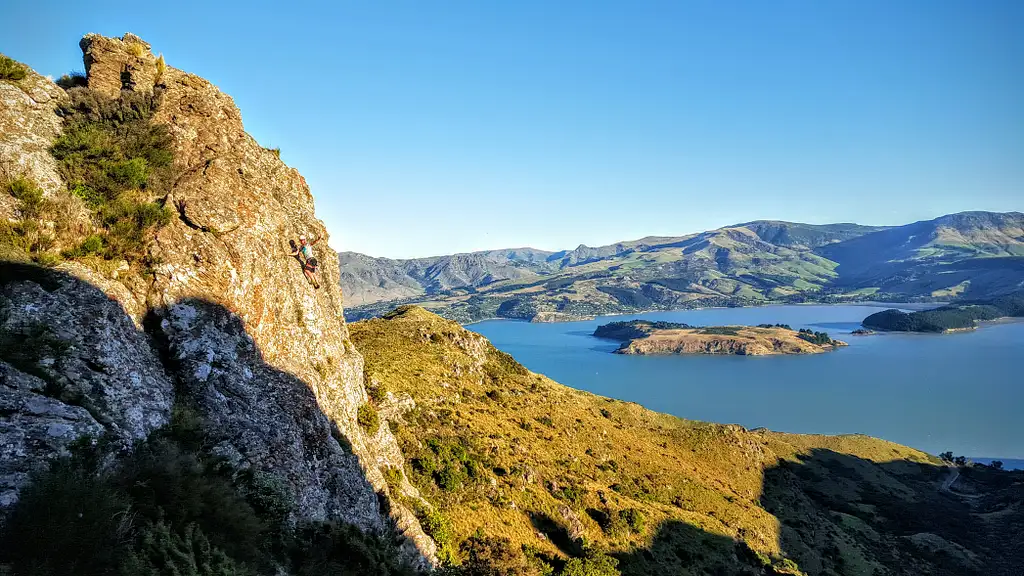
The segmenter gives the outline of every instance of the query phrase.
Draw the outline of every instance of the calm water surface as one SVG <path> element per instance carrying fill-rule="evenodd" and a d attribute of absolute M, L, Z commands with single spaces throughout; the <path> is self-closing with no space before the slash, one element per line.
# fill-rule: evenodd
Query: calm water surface
<path fill-rule="evenodd" d="M 934 454 L 947 450 L 970 456 L 1024 460 L 1024 322 L 993 323 L 973 332 L 942 335 L 905 334 L 851 335 L 865 316 L 885 308 L 869 306 L 798 306 L 652 312 L 640 315 L 605 317 L 592 321 L 545 324 L 505 321 L 488 321 L 468 326 L 533 370 L 569 386 L 628 401 L 685 418 L 802 433 L 862 433 L 909 445 Z M 782 323 L 824 331 L 851 344 L 835 352 L 804 356 L 741 357 L 737 356 L 633 356 L 612 354 L 618 343 L 590 336 L 598 324 L 635 318 L 676 321 L 699 325 Z"/>

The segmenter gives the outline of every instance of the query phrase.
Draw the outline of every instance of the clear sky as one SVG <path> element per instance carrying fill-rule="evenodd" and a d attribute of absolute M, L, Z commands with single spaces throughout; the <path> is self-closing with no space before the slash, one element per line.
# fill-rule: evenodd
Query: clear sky
<path fill-rule="evenodd" d="M 306 175 L 335 248 L 394 258 L 516 246 L 558 249 L 657 235 L 678 235 L 753 219 L 900 224 L 962 210 L 1024 211 L 1024 0 L 827 0 L 612 2 L 588 0 L 301 2 L 71 2 L 4 0 L 0 50 L 53 77 L 83 67 L 77 41 L 85 33 L 136 33 L 164 54 L 169 65 L 204 76 L 236 99 L 248 130 L 264 146 L 280 146 L 283 159 Z"/>

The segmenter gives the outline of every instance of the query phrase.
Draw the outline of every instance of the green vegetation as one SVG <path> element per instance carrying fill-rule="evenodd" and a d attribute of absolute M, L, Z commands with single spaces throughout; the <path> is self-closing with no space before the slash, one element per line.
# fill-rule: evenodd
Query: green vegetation
<path fill-rule="evenodd" d="M 743 327 L 733 326 L 721 326 L 719 327 L 706 327 L 697 329 L 697 333 L 701 334 L 710 335 L 735 336 L 739 335 L 739 331 Z"/>
<path fill-rule="evenodd" d="M 538 559 L 533 561 L 514 547 L 510 539 L 502 537 L 491 537 L 479 532 L 467 538 L 461 545 L 459 552 L 464 559 L 460 565 L 449 565 L 441 570 L 442 576 L 536 576 L 550 574 L 551 568 Z"/>
<path fill-rule="evenodd" d="M 765 323 L 756 325 L 759 328 L 780 328 L 788 330 L 792 330 L 791 326 L 787 324 L 780 324 L 778 323 L 774 324 Z"/>
<path fill-rule="evenodd" d="M 1017 293 L 982 301 L 969 301 L 928 310 L 909 313 L 894 309 L 887 310 L 870 315 L 862 323 L 865 327 L 876 330 L 922 332 L 940 332 L 975 328 L 977 321 L 992 320 L 1005 317 L 1024 317 L 1024 293 Z"/>
<path fill-rule="evenodd" d="M 377 410 L 370 404 L 362 404 L 357 411 L 357 420 L 358 424 L 371 434 L 376 434 L 380 425 L 380 420 Z"/>
<path fill-rule="evenodd" d="M 417 515 L 424 531 L 435 541 L 438 551 L 438 559 L 446 563 L 452 563 L 457 558 L 455 550 L 456 538 L 451 521 L 442 513 L 433 509 L 424 509 Z"/>
<path fill-rule="evenodd" d="M 125 261 L 140 273 L 157 263 L 147 253 L 156 230 L 170 222 L 172 211 L 163 204 L 174 175 L 171 141 L 165 127 L 151 123 L 160 96 L 124 92 L 117 100 L 108 100 L 85 88 L 78 87 L 79 76 L 69 76 L 63 85 L 68 86 L 69 102 L 58 111 L 64 118 L 64 131 L 51 148 L 67 188 L 47 196 L 39 186 L 24 177 L 9 177 L 0 182 L 2 190 L 17 200 L 18 221 L 0 223 L 0 256 L 13 261 L 31 261 L 44 265 L 53 265 L 64 259 L 80 260 L 99 270 L 116 269 L 116 262 Z M 102 264 L 113 261 L 112 267 Z"/>
<path fill-rule="evenodd" d="M 0 80 L 17 81 L 24 79 L 27 75 L 27 67 L 24 65 L 4 55 L 0 54 Z"/>
<path fill-rule="evenodd" d="M 58 162 L 69 191 L 90 209 L 97 234 L 90 234 L 78 247 L 69 247 L 63 254 L 72 258 L 96 253 L 107 259 L 123 259 L 133 263 L 146 261 L 146 253 L 153 229 L 168 224 L 172 211 L 161 202 L 171 183 L 173 158 L 170 137 L 164 127 L 150 121 L 159 101 L 159 96 L 125 92 L 116 100 L 107 100 L 86 88 L 73 88 L 68 91 L 71 103 L 62 109 L 65 120 L 65 130 L 50 149 Z"/>
<path fill-rule="evenodd" d="M 40 264 L 48 265 L 54 263 L 56 256 L 50 252 L 55 242 L 55 237 L 42 225 L 42 219 L 51 212 L 52 203 L 45 198 L 42 190 L 33 182 L 23 177 L 18 177 L 0 183 L 5 192 L 17 200 L 18 219 L 12 223 L 4 219 L 0 224 L 0 256 L 12 261 L 33 261 Z"/>
<path fill-rule="evenodd" d="M 822 346 L 832 345 L 834 342 L 832 338 L 825 332 L 813 331 L 809 329 L 800 329 L 798 332 L 797 337 L 810 343 Z"/>
<path fill-rule="evenodd" d="M 82 87 L 86 87 L 88 83 L 86 75 L 80 72 L 73 72 L 62 75 L 56 82 L 57 85 L 65 90 L 69 90 L 73 88 Z"/>
<path fill-rule="evenodd" d="M 156 432 L 111 462 L 108 457 L 116 447 L 105 441 L 80 440 L 70 456 L 54 461 L 48 468 L 34 475 L 0 532 L 0 564 L 7 564 L 17 576 L 53 576 L 71 574 L 95 574 L 211 576 L 242 576 L 276 572 L 279 567 L 293 574 L 411 575 L 411 571 L 396 560 L 395 542 L 367 535 L 350 526 L 326 524 L 302 524 L 292 527 L 286 520 L 294 502 L 283 481 L 268 473 L 239 473 L 204 451 L 204 438 L 187 410 L 178 410 L 174 425 Z"/>
<path fill-rule="evenodd" d="M 660 321 L 632 320 L 607 323 L 598 327 L 592 334 L 596 337 L 618 340 L 630 340 L 645 337 L 655 330 L 688 329 L 693 327 L 684 323 Z"/>
<path fill-rule="evenodd" d="M 451 574 L 832 574 L 881 572 L 908 576 L 926 570 L 941 576 L 969 573 L 959 563 L 938 561 L 902 538 L 910 528 L 874 511 L 906 499 L 904 513 L 917 516 L 928 506 L 941 506 L 949 521 L 937 521 L 927 529 L 982 553 L 981 541 L 1002 533 L 947 501 L 937 487 L 948 472 L 939 460 L 908 448 L 861 436 L 798 436 L 687 421 L 567 388 L 528 371 L 480 337 L 417 307 L 403 307 L 382 318 L 350 324 L 351 337 L 366 360 L 367 380 L 384 384 L 396 394 L 410 394 L 418 406 L 391 427 L 406 457 L 406 474 L 430 505 L 419 511 L 427 530 L 438 538 Z M 992 510 L 1010 510 L 1018 500 L 1005 491 L 991 503 Z M 877 533 L 877 542 L 862 535 L 867 528 Z"/>
<path fill-rule="evenodd" d="M 480 479 L 482 470 L 486 465 L 481 456 L 474 453 L 473 448 L 465 441 L 453 438 L 434 437 L 425 440 L 423 449 L 414 451 L 412 455 L 406 454 L 413 469 L 413 481 L 422 489 L 430 493 L 453 493 Z"/>

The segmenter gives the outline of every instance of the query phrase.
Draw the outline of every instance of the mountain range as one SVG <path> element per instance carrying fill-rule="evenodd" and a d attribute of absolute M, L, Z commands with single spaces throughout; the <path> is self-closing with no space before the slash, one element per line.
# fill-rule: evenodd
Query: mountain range
<path fill-rule="evenodd" d="M 353 252 L 340 252 L 341 282 L 350 320 L 377 316 L 400 304 L 417 303 L 445 317 L 464 322 L 496 317 L 551 321 L 590 317 L 602 314 L 676 308 L 747 305 L 780 302 L 880 300 L 946 300 L 960 297 L 983 298 L 1012 292 L 1024 286 L 1024 217 L 1022 213 L 965 212 L 894 227 L 867 226 L 848 223 L 819 225 L 763 220 L 738 224 L 696 234 L 674 237 L 655 236 L 598 247 L 581 246 L 555 253 L 526 247 L 403 260 L 376 258 Z"/>

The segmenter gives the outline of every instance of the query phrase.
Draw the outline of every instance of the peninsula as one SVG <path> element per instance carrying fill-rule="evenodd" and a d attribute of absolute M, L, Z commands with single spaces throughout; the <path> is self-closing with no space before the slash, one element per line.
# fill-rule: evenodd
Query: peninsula
<path fill-rule="evenodd" d="M 975 329 L 979 321 L 990 321 L 1005 318 L 1024 317 L 1024 293 L 1019 292 L 985 300 L 978 300 L 948 305 L 933 309 L 908 313 L 895 309 L 874 313 L 863 320 L 862 325 L 867 329 L 885 331 L 948 333 Z"/>

